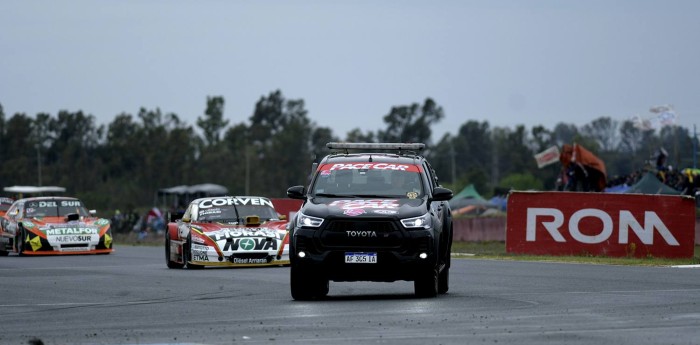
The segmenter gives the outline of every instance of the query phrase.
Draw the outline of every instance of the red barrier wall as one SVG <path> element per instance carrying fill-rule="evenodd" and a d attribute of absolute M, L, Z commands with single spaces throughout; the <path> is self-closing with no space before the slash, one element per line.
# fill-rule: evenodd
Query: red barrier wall
<path fill-rule="evenodd" d="M 286 198 L 270 198 L 273 204 L 276 211 L 280 214 L 286 216 L 288 220 L 291 219 L 292 214 L 298 211 L 303 201 L 302 200 Z"/>
<path fill-rule="evenodd" d="M 506 229 L 506 217 L 483 217 L 479 218 L 457 218 L 453 219 L 453 240 L 456 241 L 477 242 L 486 241 L 505 241 Z"/>
<path fill-rule="evenodd" d="M 695 206 L 694 199 L 686 197 L 658 195 L 545 192 L 514 192 L 509 195 L 506 231 L 506 252 L 540 255 L 578 255 L 583 254 L 613 256 L 688 258 L 693 257 L 696 228 Z"/>

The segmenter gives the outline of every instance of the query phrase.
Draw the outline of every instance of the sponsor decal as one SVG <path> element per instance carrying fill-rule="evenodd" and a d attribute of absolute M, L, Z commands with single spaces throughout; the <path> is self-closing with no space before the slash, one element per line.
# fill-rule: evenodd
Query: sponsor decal
<path fill-rule="evenodd" d="M 244 250 L 252 250 L 255 246 L 255 241 L 249 238 L 243 238 L 245 239 L 241 239 L 239 243 L 239 248 L 243 249 Z"/>
<path fill-rule="evenodd" d="M 81 207 L 82 205 L 83 204 L 79 201 L 75 200 L 64 200 L 60 202 L 60 205 L 63 207 Z"/>
<path fill-rule="evenodd" d="M 112 237 L 108 234 L 110 233 L 105 233 L 104 238 L 104 244 L 106 248 L 113 248 L 111 247 L 112 241 Z"/>
<path fill-rule="evenodd" d="M 232 262 L 235 264 L 265 264 L 269 262 L 266 258 L 232 258 Z"/>
<path fill-rule="evenodd" d="M 283 235 L 276 230 L 268 228 L 227 228 L 219 231 L 213 232 L 209 232 L 208 235 L 216 241 L 224 239 L 238 238 L 243 237 L 263 237 L 268 238 L 281 239 Z"/>
<path fill-rule="evenodd" d="M 372 211 L 377 214 L 389 215 L 393 215 L 398 214 L 398 211 L 393 210 L 378 209 Z"/>
<path fill-rule="evenodd" d="M 40 202 L 31 203 L 30 206 L 33 207 L 58 207 L 58 204 L 54 201 L 38 201 Z"/>
<path fill-rule="evenodd" d="M 319 175 L 321 177 L 327 177 L 331 176 L 331 171 L 329 170 L 322 170 Z"/>
<path fill-rule="evenodd" d="M 90 250 L 86 247 L 69 247 L 65 248 L 61 248 L 60 251 L 65 252 L 72 252 L 85 251 Z"/>
<path fill-rule="evenodd" d="M 35 251 L 39 250 L 42 246 L 41 242 L 41 238 L 38 236 L 33 237 L 35 238 L 29 239 L 30 236 L 27 236 L 25 242 L 29 243 L 32 248 L 33 251 Z"/>
<path fill-rule="evenodd" d="M 350 209 L 360 209 L 364 208 L 371 209 L 398 209 L 400 205 L 397 199 L 384 199 L 362 200 L 357 200 L 347 199 L 345 200 L 338 200 L 334 201 L 329 204 L 330 207 L 338 207 L 345 210 Z"/>
<path fill-rule="evenodd" d="M 64 243 L 90 242 L 92 240 L 92 236 L 82 235 L 68 235 L 64 236 L 54 236 L 48 239 L 51 241 L 49 242 Z"/>
<path fill-rule="evenodd" d="M 595 255 L 644 257 L 648 256 L 676 258 L 692 257 L 694 248 L 694 232 L 686 229 L 694 229 L 695 211 L 693 199 L 677 196 L 593 193 L 541 192 L 514 192 L 509 196 L 506 235 L 506 252 L 539 255 Z"/>
<path fill-rule="evenodd" d="M 199 214 L 200 215 L 220 214 L 223 212 L 222 209 L 218 208 L 214 209 L 205 209 L 200 211 Z"/>
<path fill-rule="evenodd" d="M 256 197 L 224 197 L 220 198 L 207 199 L 203 200 L 198 204 L 199 208 L 206 208 L 226 206 L 239 205 L 251 205 L 266 206 L 273 207 L 272 203 L 269 199 Z"/>
<path fill-rule="evenodd" d="M 364 209 L 360 208 L 356 208 L 354 209 L 348 209 L 343 212 L 345 215 L 352 216 L 358 216 L 364 214 L 365 214 L 366 211 Z"/>
<path fill-rule="evenodd" d="M 235 238 L 233 239 L 226 239 L 223 245 L 219 244 L 220 247 L 223 247 L 221 251 L 236 251 L 241 250 L 245 251 L 258 250 L 277 250 L 278 246 L 278 241 L 273 239 L 274 240 L 268 240 L 265 238 Z"/>
<path fill-rule="evenodd" d="M 98 228 L 76 227 L 56 227 L 54 228 L 44 228 L 40 230 L 44 230 L 47 236 L 60 235 L 87 235 L 98 234 Z"/>
<path fill-rule="evenodd" d="M 194 244 L 191 244 L 191 249 L 194 251 L 201 251 L 205 252 L 208 251 L 209 247 L 209 246 L 197 244 L 192 243 Z"/>
<path fill-rule="evenodd" d="M 102 226 L 110 224 L 110 221 L 107 219 L 101 218 L 97 220 L 96 220 L 94 224 L 100 226 Z"/>
<path fill-rule="evenodd" d="M 207 252 L 193 250 L 192 253 L 192 260 L 195 261 L 209 261 L 208 255 Z"/>
<path fill-rule="evenodd" d="M 329 170 L 331 171 L 336 170 L 392 170 L 403 171 L 420 172 L 421 170 L 420 166 L 412 165 L 393 164 L 387 163 L 371 163 L 363 162 L 361 163 L 347 163 L 325 164 L 320 167 L 320 171 Z"/>

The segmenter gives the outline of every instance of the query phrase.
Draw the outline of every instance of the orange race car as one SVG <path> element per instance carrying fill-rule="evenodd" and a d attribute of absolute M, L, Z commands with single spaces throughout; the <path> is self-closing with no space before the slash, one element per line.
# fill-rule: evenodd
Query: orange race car
<path fill-rule="evenodd" d="M 0 217 L 4 216 L 6 212 L 13 203 L 14 201 L 14 199 L 5 197 L 0 197 Z"/>
<path fill-rule="evenodd" d="M 113 250 L 113 239 L 108 219 L 99 218 L 94 216 L 95 210 L 88 211 L 78 198 L 50 196 L 51 197 L 36 197 L 20 199 L 14 202 L 0 219 L 0 255 L 6 255 L 10 252 L 16 252 L 20 255 L 74 254 L 110 254 Z"/>

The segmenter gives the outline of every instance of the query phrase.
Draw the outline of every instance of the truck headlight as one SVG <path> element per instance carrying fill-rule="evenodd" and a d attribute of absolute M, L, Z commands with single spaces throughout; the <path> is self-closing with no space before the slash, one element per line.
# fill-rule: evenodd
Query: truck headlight
<path fill-rule="evenodd" d="M 302 213 L 298 213 L 296 222 L 296 226 L 299 227 L 311 227 L 316 228 L 320 227 L 324 220 L 324 219 L 316 217 L 308 216 Z"/>
<path fill-rule="evenodd" d="M 432 221 L 429 213 L 422 215 L 422 216 L 404 219 L 401 219 L 401 222 L 404 227 L 408 229 L 430 229 L 432 226 Z"/>

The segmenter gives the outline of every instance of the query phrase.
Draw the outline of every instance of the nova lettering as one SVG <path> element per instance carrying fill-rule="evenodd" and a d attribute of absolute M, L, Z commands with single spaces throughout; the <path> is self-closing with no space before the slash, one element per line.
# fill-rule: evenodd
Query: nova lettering
<path fill-rule="evenodd" d="M 579 210 L 572 214 L 567 223 L 567 230 L 574 240 L 582 243 L 591 244 L 602 243 L 610 238 L 614 229 L 612 216 L 602 210 L 589 208 Z M 629 243 L 629 230 L 631 229 L 643 244 L 653 245 L 654 230 L 658 231 L 667 244 L 679 247 L 679 243 L 656 213 L 652 211 L 645 211 L 643 227 L 630 211 L 620 210 L 618 217 L 618 243 L 623 244 Z M 560 210 L 551 208 L 527 208 L 526 241 L 531 242 L 536 241 L 536 229 L 538 221 L 556 242 L 566 242 L 560 231 L 565 222 L 564 215 Z M 602 223 L 602 227 L 597 235 L 588 235 L 581 232 L 579 226 L 581 220 L 588 217 L 596 218 Z M 542 218 L 552 219 L 544 222 Z"/>
<path fill-rule="evenodd" d="M 251 250 L 277 250 L 277 240 L 271 240 L 269 241 L 265 238 L 236 238 L 231 240 L 227 240 L 222 250 L 225 251 L 236 251 L 240 249 L 248 251 Z"/>

